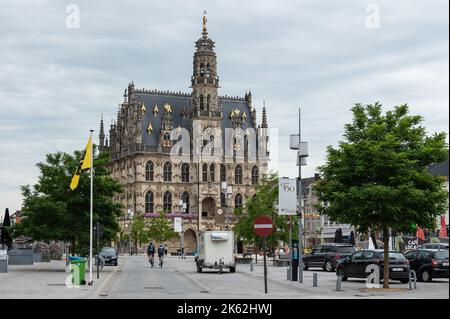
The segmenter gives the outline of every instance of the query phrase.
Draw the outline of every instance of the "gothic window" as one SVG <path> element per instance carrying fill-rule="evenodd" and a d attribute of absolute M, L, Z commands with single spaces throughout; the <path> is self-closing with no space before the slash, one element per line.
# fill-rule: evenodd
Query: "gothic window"
<path fill-rule="evenodd" d="M 170 162 L 166 162 L 164 165 L 164 171 L 163 173 L 164 177 L 164 181 L 167 182 L 171 182 L 172 180 L 172 164 Z"/>
<path fill-rule="evenodd" d="M 190 167 L 188 163 L 183 163 L 181 167 L 181 172 L 182 182 L 189 182 Z"/>
<path fill-rule="evenodd" d="M 226 166 L 224 164 L 220 164 L 220 181 L 222 182 L 226 182 Z"/>
<path fill-rule="evenodd" d="M 242 167 L 241 165 L 237 165 L 235 168 L 235 184 L 242 184 L 243 182 L 243 174 Z"/>
<path fill-rule="evenodd" d="M 172 194 L 168 191 L 164 193 L 163 198 L 163 206 L 164 212 L 168 212 L 168 213 L 172 212 Z"/>
<path fill-rule="evenodd" d="M 210 75 L 210 65 L 211 64 L 207 63 L 206 68 L 206 77 L 209 77 Z"/>
<path fill-rule="evenodd" d="M 258 184 L 259 180 L 259 170 L 258 166 L 253 166 L 252 169 L 251 173 L 252 177 L 252 185 L 254 185 Z"/>
<path fill-rule="evenodd" d="M 154 177 L 154 163 L 152 161 L 148 161 L 146 164 L 146 172 L 145 170 L 146 181 L 153 181 Z"/>
<path fill-rule="evenodd" d="M 221 207 L 226 207 L 226 194 L 223 192 L 221 192 L 220 203 Z"/>
<path fill-rule="evenodd" d="M 216 165 L 212 164 L 210 166 L 210 181 L 213 182 L 215 181 L 215 166 Z"/>
<path fill-rule="evenodd" d="M 199 97 L 200 101 L 199 100 L 200 104 L 200 110 L 204 110 L 204 100 L 203 95 L 199 95 L 201 96 Z"/>
<path fill-rule="evenodd" d="M 200 76 L 203 77 L 204 75 L 204 66 L 202 62 L 200 65 Z"/>
<path fill-rule="evenodd" d="M 182 203 L 183 201 L 183 206 L 181 207 L 181 211 L 184 213 L 189 214 L 190 205 L 189 200 L 190 202 L 190 197 L 189 193 L 185 191 L 185 192 L 182 193 L 181 197 Z"/>
<path fill-rule="evenodd" d="M 211 97 L 208 93 L 207 98 L 207 109 L 209 112 L 210 108 L 210 103 Z"/>
<path fill-rule="evenodd" d="M 145 196 L 145 213 L 153 213 L 154 211 L 154 196 L 153 192 L 149 191 L 148 191 Z"/>
<path fill-rule="evenodd" d="M 243 204 L 243 197 L 240 193 L 236 194 L 235 199 L 235 208 L 237 209 L 242 208 Z"/>
<path fill-rule="evenodd" d="M 165 133 L 163 139 L 164 137 L 164 141 L 170 141 L 170 134 L 171 133 L 167 132 Z"/>
<path fill-rule="evenodd" d="M 205 162 L 203 165 L 202 171 L 202 175 L 203 179 L 202 177 L 203 182 L 207 182 L 208 176 L 208 171 L 207 173 L 208 166 Z"/>

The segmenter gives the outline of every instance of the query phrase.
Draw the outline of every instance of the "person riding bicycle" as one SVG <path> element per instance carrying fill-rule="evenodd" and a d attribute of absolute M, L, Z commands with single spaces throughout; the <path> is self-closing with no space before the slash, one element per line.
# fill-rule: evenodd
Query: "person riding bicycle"
<path fill-rule="evenodd" d="M 165 249 L 163 245 L 161 243 L 158 248 L 158 256 L 160 261 L 160 265 L 162 268 L 163 258 L 165 253 Z"/>
<path fill-rule="evenodd" d="M 147 250 L 147 254 L 149 258 L 149 260 L 152 265 L 153 268 L 153 260 L 155 252 L 155 247 L 151 241 L 150 243 Z"/>

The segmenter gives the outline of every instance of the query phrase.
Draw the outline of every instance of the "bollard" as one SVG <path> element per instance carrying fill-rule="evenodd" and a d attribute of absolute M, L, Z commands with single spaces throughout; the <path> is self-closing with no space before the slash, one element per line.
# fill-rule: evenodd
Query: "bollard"
<path fill-rule="evenodd" d="M 414 289 L 417 289 L 417 288 L 416 284 L 417 280 L 416 274 L 414 270 L 410 270 L 409 277 L 409 289 L 411 290 L 413 289 L 412 286 L 412 279 L 414 279 Z"/>
<path fill-rule="evenodd" d="M 317 273 L 313 273 L 313 287 L 318 287 L 318 275 Z"/>
<path fill-rule="evenodd" d="M 292 277 L 292 270 L 289 268 L 287 268 L 287 280 L 290 281 L 291 281 Z"/>
<path fill-rule="evenodd" d="M 342 277 L 343 276 L 337 276 L 336 289 L 336 291 L 341 291 Z"/>
<path fill-rule="evenodd" d="M 251 271 L 255 270 L 253 268 L 253 260 L 251 260 L 250 265 L 250 271 Z"/>

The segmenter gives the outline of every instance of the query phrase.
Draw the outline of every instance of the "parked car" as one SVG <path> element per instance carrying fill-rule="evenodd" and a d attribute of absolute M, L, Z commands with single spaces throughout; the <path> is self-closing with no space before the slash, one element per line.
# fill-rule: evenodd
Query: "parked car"
<path fill-rule="evenodd" d="M 384 251 L 381 249 L 373 250 L 364 250 L 358 251 L 349 256 L 339 261 L 336 268 L 336 272 L 337 276 L 341 276 L 343 281 L 347 280 L 349 278 L 366 278 L 371 273 L 366 271 L 368 265 L 375 265 L 379 267 L 380 273 L 380 280 L 382 280 L 384 267 Z M 389 279 L 398 280 L 406 284 L 409 280 L 410 265 L 408 261 L 403 254 L 399 252 L 391 251 L 389 254 Z"/>
<path fill-rule="evenodd" d="M 449 253 L 448 249 L 435 250 L 423 249 L 418 249 L 416 250 L 410 251 L 405 254 L 406 259 L 409 261 L 411 269 L 415 271 L 417 275 L 417 279 L 420 281 L 431 282 L 433 278 L 449 278 Z"/>
<path fill-rule="evenodd" d="M 449 249 L 449 244 L 447 243 L 426 243 L 428 244 L 424 244 L 418 247 L 418 249 Z"/>
<path fill-rule="evenodd" d="M 105 263 L 105 265 L 112 265 L 117 266 L 118 264 L 118 254 L 115 248 L 109 247 L 103 247 L 99 255 L 100 256 L 104 259 Z"/>
<path fill-rule="evenodd" d="M 323 244 L 318 246 L 313 249 L 311 253 L 303 256 L 303 262 L 304 270 L 313 267 L 319 267 L 329 272 L 331 272 L 335 270 L 338 260 L 350 255 L 355 252 L 355 248 L 353 245 L 345 244 L 339 244 L 332 243 L 328 244 Z"/>

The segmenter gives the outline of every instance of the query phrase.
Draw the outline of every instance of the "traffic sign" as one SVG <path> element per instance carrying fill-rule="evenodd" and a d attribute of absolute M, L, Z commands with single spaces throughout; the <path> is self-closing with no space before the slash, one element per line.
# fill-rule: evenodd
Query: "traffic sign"
<path fill-rule="evenodd" d="M 272 234 L 274 226 L 272 221 L 270 217 L 265 216 L 261 216 L 261 217 L 256 218 L 254 222 L 254 230 L 257 236 L 268 236 Z"/>

